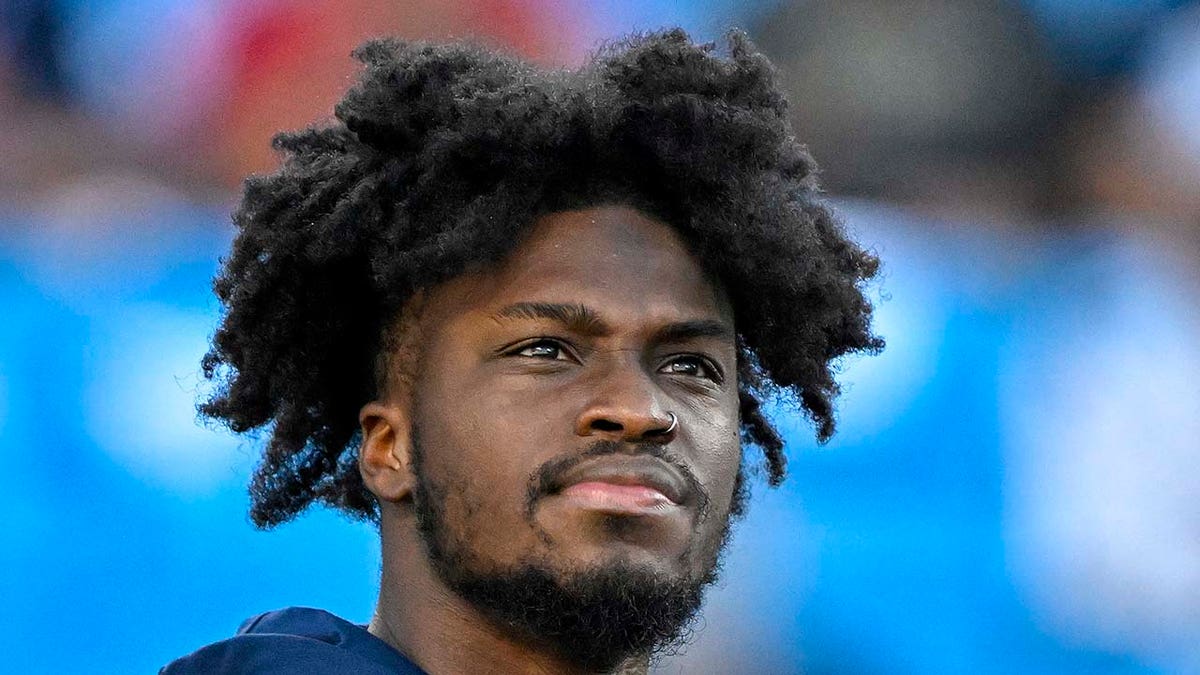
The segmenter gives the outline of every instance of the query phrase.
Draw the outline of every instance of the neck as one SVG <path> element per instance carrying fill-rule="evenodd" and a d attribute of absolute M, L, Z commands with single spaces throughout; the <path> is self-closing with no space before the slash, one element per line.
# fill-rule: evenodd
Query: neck
<path fill-rule="evenodd" d="M 519 674 L 582 674 L 591 672 L 565 660 L 552 650 L 531 644 L 494 623 L 476 608 L 444 585 L 432 567 L 416 529 L 415 518 L 408 512 L 401 514 L 386 513 L 382 523 L 383 567 L 379 601 L 367 630 L 405 655 L 429 674 L 499 672 Z M 622 674 L 645 674 L 648 669 L 648 657 L 641 656 L 628 659 L 612 672 Z"/>

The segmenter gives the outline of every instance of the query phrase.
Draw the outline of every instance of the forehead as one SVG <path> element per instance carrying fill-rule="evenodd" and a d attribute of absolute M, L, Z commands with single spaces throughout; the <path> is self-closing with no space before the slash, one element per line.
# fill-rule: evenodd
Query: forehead
<path fill-rule="evenodd" d="M 636 317 L 660 318 L 664 321 L 705 317 L 732 320 L 732 312 L 718 284 L 710 278 L 673 228 L 645 213 L 626 206 L 601 206 L 558 212 L 538 218 L 522 243 L 494 269 L 471 276 L 463 298 L 463 309 L 491 310 L 510 302 L 542 301 L 577 303 L 593 307 L 613 320 Z"/>

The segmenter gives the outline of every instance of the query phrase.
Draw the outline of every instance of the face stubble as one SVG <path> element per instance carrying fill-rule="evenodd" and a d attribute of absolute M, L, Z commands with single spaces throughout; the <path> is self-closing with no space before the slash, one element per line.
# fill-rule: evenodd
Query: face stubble
<path fill-rule="evenodd" d="M 572 567 L 552 563 L 548 557 L 524 559 L 508 567 L 485 568 L 466 531 L 450 522 L 444 502 L 449 491 L 466 487 L 446 485 L 432 479 L 423 468 L 419 428 L 413 430 L 412 447 L 414 478 L 413 501 L 418 529 L 435 572 L 447 587 L 477 608 L 493 621 L 521 638 L 545 647 L 589 671 L 609 671 L 630 657 L 671 654 L 688 641 L 706 588 L 718 579 L 721 556 L 726 547 L 736 515 L 743 512 L 746 495 L 743 466 L 739 466 L 731 507 L 725 514 L 712 514 L 709 496 L 686 466 L 659 445 L 643 444 L 637 449 L 674 465 L 699 497 L 698 516 L 693 527 L 693 547 L 680 555 L 684 558 L 693 555 L 702 523 L 719 518 L 719 542 L 699 573 L 674 576 L 617 558 L 600 565 Z M 599 441 L 579 455 L 564 456 L 541 465 L 530 477 L 525 516 L 533 528 L 537 500 L 546 495 L 555 477 L 588 458 L 623 451 L 620 443 Z M 623 517 L 611 516 L 604 526 L 617 529 L 627 526 Z M 543 532 L 542 540 L 551 550 L 555 543 Z"/>
<path fill-rule="evenodd" d="M 406 427 L 409 487 L 416 533 L 426 554 L 420 563 L 500 634 L 586 672 L 605 672 L 669 652 L 688 637 L 705 588 L 715 580 L 732 517 L 745 509 L 736 381 L 718 374 L 734 372 L 732 307 L 670 225 L 618 204 L 550 214 L 535 222 L 529 235 L 502 265 L 449 282 L 432 292 L 424 316 L 419 374 L 411 383 Z M 688 482 L 692 492 L 666 514 L 624 514 L 577 508 L 555 488 L 556 476 L 585 457 L 616 453 L 649 455 Z M 683 433 L 649 442 L 653 411 L 669 408 L 685 413 Z M 552 360 L 516 349 L 539 337 L 565 351 Z M 534 304 L 568 308 L 576 311 L 512 316 L 504 313 L 513 306 Z M 665 367 L 685 358 L 702 365 L 679 371 Z M 621 466 L 621 457 L 597 458 L 596 465 Z"/>

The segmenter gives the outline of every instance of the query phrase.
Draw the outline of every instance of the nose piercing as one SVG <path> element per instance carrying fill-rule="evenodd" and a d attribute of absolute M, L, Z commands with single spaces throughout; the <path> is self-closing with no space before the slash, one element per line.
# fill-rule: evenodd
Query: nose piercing
<path fill-rule="evenodd" d="M 672 412 L 667 412 L 671 419 L 670 425 L 661 433 L 665 434 L 669 434 L 675 431 L 678 425 L 678 419 L 676 415 Z"/>

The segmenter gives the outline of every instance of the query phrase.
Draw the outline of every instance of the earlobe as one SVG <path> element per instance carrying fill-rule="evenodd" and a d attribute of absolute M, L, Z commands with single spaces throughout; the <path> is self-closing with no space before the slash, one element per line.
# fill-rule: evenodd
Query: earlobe
<path fill-rule="evenodd" d="M 360 411 L 359 418 L 363 441 L 359 453 L 359 468 L 365 485 L 380 501 L 399 502 L 411 497 L 414 479 L 411 469 L 411 434 L 408 416 L 399 406 L 378 401 L 366 404 Z"/>

